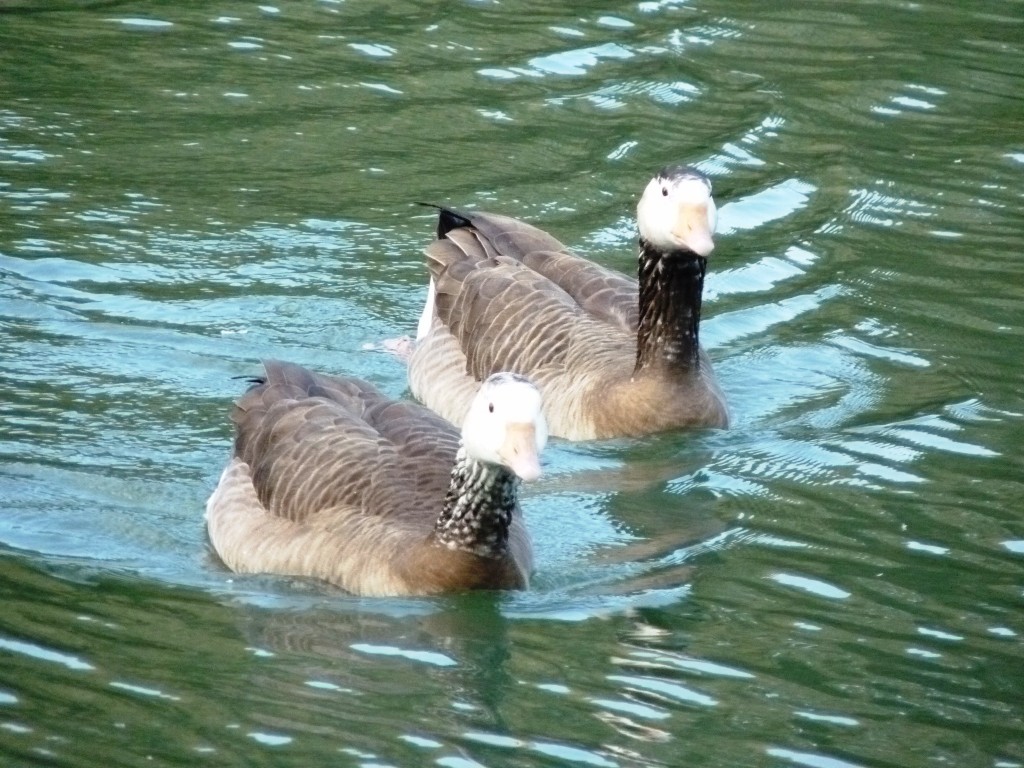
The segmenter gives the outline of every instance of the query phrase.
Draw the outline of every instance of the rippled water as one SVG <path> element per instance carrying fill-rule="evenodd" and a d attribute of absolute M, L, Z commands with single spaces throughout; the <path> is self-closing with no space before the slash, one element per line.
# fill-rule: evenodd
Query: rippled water
<path fill-rule="evenodd" d="M 0 2 L 0 591 L 0 751 L 6 765 L 531 765 L 1024 766 L 1024 527 L 1020 505 L 1022 234 L 1024 21 L 1019 4 L 673 2 L 442 4 L 324 0 L 276 5 L 43 2 Z M 229 405 L 263 356 L 364 376 L 396 396 L 406 392 L 402 364 L 365 346 L 412 330 L 424 295 L 420 253 L 433 224 L 415 201 L 449 202 L 528 217 L 609 267 L 633 269 L 633 203 L 652 170 L 668 162 L 694 162 L 714 177 L 722 224 L 707 286 L 703 335 L 734 413 L 731 431 L 551 447 L 544 477 L 524 501 L 539 557 L 531 592 L 424 600 L 359 600 L 301 580 L 230 576 L 207 549 L 201 511 L 230 447 Z"/>

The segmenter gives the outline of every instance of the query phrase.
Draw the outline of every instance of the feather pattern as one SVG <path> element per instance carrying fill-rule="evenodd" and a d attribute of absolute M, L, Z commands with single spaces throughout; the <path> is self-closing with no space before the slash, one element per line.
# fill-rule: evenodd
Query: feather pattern
<path fill-rule="evenodd" d="M 421 594 L 478 588 L 525 588 L 532 565 L 531 544 L 517 502 L 518 479 L 508 467 L 471 459 L 460 445 L 460 434 L 450 423 L 415 403 L 392 400 L 359 379 L 320 375 L 296 365 L 267 361 L 265 378 L 238 400 L 231 416 L 237 429 L 233 455 L 207 505 L 206 519 L 211 542 L 223 561 L 235 572 L 261 572 L 318 577 L 359 595 Z"/>
<path fill-rule="evenodd" d="M 651 181 L 637 210 L 642 217 L 638 281 L 588 261 L 533 225 L 505 216 L 439 208 L 438 238 L 425 250 L 431 279 L 430 299 L 408 367 L 412 394 L 438 413 L 456 423 L 466 414 L 475 384 L 499 369 L 529 376 L 543 392 L 545 411 L 551 434 L 573 440 L 635 435 L 688 427 L 725 427 L 729 416 L 709 359 L 699 345 L 701 298 L 714 215 L 708 178 L 691 168 L 665 168 Z M 665 219 L 651 226 L 652 213 Z"/>

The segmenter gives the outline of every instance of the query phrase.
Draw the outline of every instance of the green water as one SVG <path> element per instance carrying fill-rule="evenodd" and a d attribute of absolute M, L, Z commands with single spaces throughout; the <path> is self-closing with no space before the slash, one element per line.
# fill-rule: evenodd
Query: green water
<path fill-rule="evenodd" d="M 280 4 L 0 1 L 0 761 L 5 766 L 812 766 L 1024 766 L 1024 514 L 1021 509 L 1024 126 L 1024 7 L 1019 3 L 743 3 L 727 0 L 608 3 L 294 1 Z M 433 227 L 419 200 L 483 208 L 528 218 L 610 267 L 632 270 L 634 201 L 653 170 L 669 162 L 694 162 L 713 177 L 720 214 L 718 246 L 710 264 L 702 335 L 734 412 L 731 431 L 550 447 L 545 476 L 523 499 L 539 562 L 531 592 L 424 600 L 359 600 L 301 580 L 231 576 L 208 550 L 202 507 L 230 450 L 229 405 L 263 356 L 363 376 L 396 396 L 407 394 L 402 363 L 366 346 L 413 330 L 425 293 L 420 251 Z"/>

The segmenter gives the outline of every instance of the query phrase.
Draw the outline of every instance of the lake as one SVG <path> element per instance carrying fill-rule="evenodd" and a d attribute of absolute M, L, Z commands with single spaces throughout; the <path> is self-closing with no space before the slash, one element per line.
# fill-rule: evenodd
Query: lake
<path fill-rule="evenodd" d="M 713 0 L 434 3 L 304 0 L 275 4 L 0 0 L 0 753 L 6 766 L 806 766 L 1024 766 L 1024 470 L 1022 466 L 1024 14 L 1020 3 L 807 2 L 779 4 Z M 548 447 L 544 477 L 522 493 L 538 566 L 529 592 L 363 600 L 308 580 L 230 574 L 208 547 L 202 510 L 231 449 L 230 405 L 268 356 L 368 379 L 393 396 L 408 397 L 404 365 L 375 346 L 413 330 L 426 292 L 422 250 L 435 226 L 421 200 L 522 216 L 611 269 L 635 270 L 635 203 L 652 172 L 668 163 L 693 163 L 713 178 L 721 222 L 706 284 L 702 337 L 732 409 L 731 429 Z"/>

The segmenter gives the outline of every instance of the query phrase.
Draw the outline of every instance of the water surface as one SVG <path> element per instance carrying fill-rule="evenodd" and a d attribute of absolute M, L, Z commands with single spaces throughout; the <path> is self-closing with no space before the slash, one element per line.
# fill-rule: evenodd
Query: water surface
<path fill-rule="evenodd" d="M 1024 19 L 1015 4 L 795 3 L 783 8 L 725 1 L 606 3 L 296 1 L 287 5 L 42 2 L 0 3 L 0 591 L 0 751 L 9 765 L 318 765 L 851 766 L 1024 766 L 1021 467 L 1021 222 Z M 551 447 L 544 477 L 524 498 L 539 565 L 530 592 L 400 601 L 357 599 L 304 580 L 232 576 L 207 548 L 201 512 L 230 448 L 229 406 L 264 356 L 362 376 L 395 396 L 407 395 L 403 364 L 365 346 L 412 331 L 425 293 L 421 250 L 433 227 L 419 201 L 448 202 L 526 217 L 610 268 L 633 269 L 634 201 L 653 170 L 669 162 L 695 163 L 713 177 L 721 216 L 701 332 L 733 411 L 732 430 Z"/>

